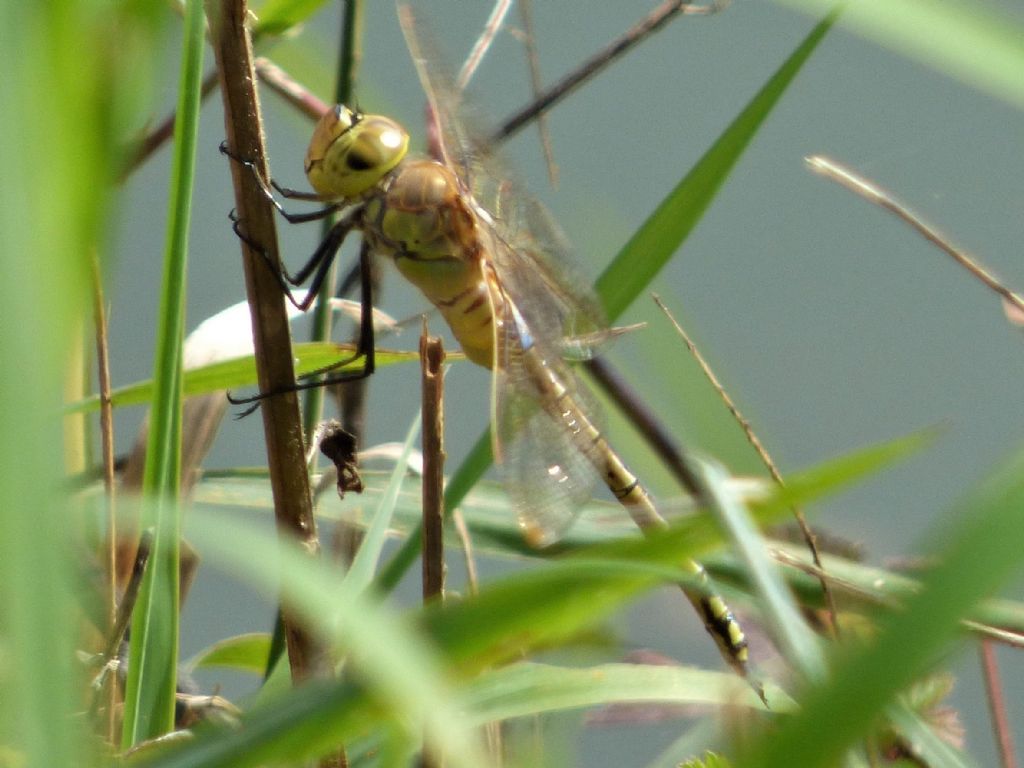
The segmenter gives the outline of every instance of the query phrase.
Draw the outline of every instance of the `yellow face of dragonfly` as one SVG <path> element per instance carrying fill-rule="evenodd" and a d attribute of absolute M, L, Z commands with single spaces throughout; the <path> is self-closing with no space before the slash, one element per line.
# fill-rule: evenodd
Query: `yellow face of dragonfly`
<path fill-rule="evenodd" d="M 371 189 L 406 156 L 409 140 L 407 132 L 396 122 L 386 117 L 356 113 L 340 105 L 327 112 L 317 124 L 305 158 L 306 175 L 313 188 L 326 199 L 354 199 Z"/>

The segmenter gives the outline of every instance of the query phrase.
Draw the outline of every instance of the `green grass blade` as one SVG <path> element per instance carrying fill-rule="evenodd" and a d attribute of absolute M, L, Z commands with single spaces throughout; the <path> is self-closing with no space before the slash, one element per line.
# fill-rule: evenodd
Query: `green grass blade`
<path fill-rule="evenodd" d="M 152 406 L 143 490 L 151 501 L 144 508 L 150 515 L 145 525 L 155 527 L 154 544 L 133 616 L 130 646 L 131 663 L 126 685 L 122 745 L 126 747 L 163 734 L 173 729 L 177 670 L 178 641 L 180 512 L 176 502 L 180 470 L 183 329 L 188 238 L 198 130 L 205 23 L 202 0 L 189 0 L 186 6 L 185 23 L 170 194 L 171 194 L 154 377 L 156 384 Z"/>
<path fill-rule="evenodd" d="M 338 744 L 360 735 L 373 724 L 373 706 L 365 692 L 353 684 L 330 684 L 314 681 L 296 689 L 289 689 L 266 705 L 255 708 L 241 719 L 244 727 L 216 733 L 208 732 L 187 743 L 179 743 L 164 750 L 144 753 L 130 763 L 133 768 L 255 768 L 271 764 L 296 765 L 300 760 L 316 757 L 329 751 Z"/>
<path fill-rule="evenodd" d="M 334 98 L 335 103 L 348 104 L 353 103 L 356 73 L 362 56 L 362 48 L 364 5 L 363 0 L 348 0 L 344 5 L 340 47 L 338 52 L 337 75 Z M 338 265 L 335 260 L 322 284 L 314 307 L 310 341 L 326 341 L 330 339 L 332 323 L 329 301 L 335 290 Z M 324 389 L 316 386 L 306 392 L 302 408 L 303 418 L 303 428 L 306 434 L 312 434 L 322 417 Z M 332 216 L 321 221 L 321 241 L 328 237 L 336 218 Z M 355 386 L 364 387 L 364 382 Z"/>
<path fill-rule="evenodd" d="M 962 630 L 960 620 L 1020 570 L 1020 531 L 1024 529 L 1024 456 L 1018 456 L 956 511 L 956 526 L 945 532 L 947 543 L 936 549 L 939 564 L 923 581 L 923 591 L 907 600 L 905 609 L 886 618 L 875 641 L 838 660 L 829 684 L 812 688 L 801 701 L 802 712 L 772 734 L 753 744 L 740 764 L 754 766 L 833 766 L 845 749 L 868 732 L 889 703 L 916 678 L 929 671 L 949 651 Z"/>
<path fill-rule="evenodd" d="M 304 22 L 324 6 L 328 0 L 269 0 L 256 11 L 257 21 L 253 34 L 266 35 L 281 34 Z"/>
<path fill-rule="evenodd" d="M 415 441 L 420 432 L 422 415 L 418 413 L 409 429 L 403 448 L 362 542 L 346 577 L 347 586 L 356 591 L 360 592 L 367 589 L 371 583 L 393 519 L 398 498 L 406 471 L 407 462 Z"/>
<path fill-rule="evenodd" d="M 820 22 L 779 68 L 669 195 L 665 198 L 615 257 L 596 282 L 596 292 L 603 302 L 609 319 L 613 321 L 640 295 L 679 248 L 701 219 L 743 153 L 803 66 L 834 23 L 834 12 Z"/>
<path fill-rule="evenodd" d="M 631 535 L 636 531 L 618 505 L 599 502 L 587 506 L 556 548 L 540 553 L 525 543 L 514 517 L 507 513 L 508 501 L 499 484 L 480 483 L 462 488 L 464 495 L 455 492 L 457 476 L 447 483 L 446 503 L 458 503 L 462 509 L 478 550 L 493 555 L 537 557 Z M 816 500 L 865 478 L 929 445 L 936 435 L 933 429 L 874 446 L 825 462 L 814 468 L 791 474 L 786 489 L 774 489 L 770 496 L 751 503 L 755 517 L 762 526 L 769 521 L 780 522 L 791 516 L 791 507 Z M 397 510 L 398 529 L 406 532 L 402 545 L 378 577 L 378 585 L 385 591 L 391 589 L 418 555 L 420 530 L 419 486 L 415 480 L 406 478 L 402 500 Z M 197 500 L 222 503 L 237 497 L 236 486 L 222 487 L 211 480 L 199 486 Z M 245 497 L 232 503 L 269 510 L 268 491 Z M 365 495 L 372 499 L 384 482 L 377 473 L 364 473 Z M 323 505 L 321 512 L 331 514 L 331 506 Z M 204 486 L 210 489 L 210 495 L 204 494 Z M 451 546 L 460 546 L 459 541 L 452 541 Z"/>
<path fill-rule="evenodd" d="M 280 584 L 290 605 L 349 657 L 348 667 L 370 690 L 369 697 L 347 684 L 305 686 L 268 701 L 265 707 L 244 717 L 245 728 L 192 744 L 145 765 L 161 766 L 249 766 L 275 759 L 309 757 L 375 722 L 413 726 L 429 720 L 452 765 L 465 751 L 465 702 L 444 680 L 442 665 L 446 663 L 460 678 L 472 675 L 492 662 L 574 635 L 580 629 L 605 618 L 639 591 L 680 575 L 674 564 L 702 540 L 696 531 L 712 529 L 707 520 L 693 520 L 687 527 L 648 540 L 633 539 L 593 550 L 603 559 L 572 558 L 490 585 L 471 600 L 449 606 L 433 605 L 420 613 L 420 625 L 440 655 L 366 592 L 340 582 L 340 575 L 307 560 L 287 546 L 279 553 L 273 535 L 227 521 L 211 512 L 192 524 L 192 539 L 208 556 L 270 592 L 277 590 L 278 575 L 264 564 L 275 559 L 280 563 Z"/>
<path fill-rule="evenodd" d="M 606 664 L 585 668 L 569 668 L 535 663 L 517 663 L 481 675 L 467 687 L 467 711 L 475 724 L 568 709 L 598 706 L 624 702 L 654 702 L 658 703 L 721 706 L 734 705 L 763 710 L 762 704 L 746 682 L 734 674 L 684 667 L 635 664 Z M 774 713 L 794 711 L 796 705 L 777 689 L 770 693 Z"/>
<path fill-rule="evenodd" d="M 726 482 L 728 475 L 719 465 L 704 465 L 703 475 L 709 498 L 709 503 L 715 516 L 726 529 L 749 575 L 763 619 L 785 658 L 807 680 L 821 680 L 825 673 L 825 661 L 817 636 L 804 620 L 799 608 L 785 584 L 775 563 L 771 561 L 766 551 L 763 539 L 740 500 L 730 493 Z"/>
<path fill-rule="evenodd" d="M 347 661 L 346 666 L 371 693 L 376 711 L 384 704 L 393 715 L 392 723 L 405 731 L 406 737 L 419 740 L 425 727 L 434 744 L 445 753 L 448 764 L 455 766 L 486 766 L 457 707 L 451 689 L 442 672 L 442 662 L 421 636 L 369 591 L 345 580 L 341 571 L 322 562 L 313 562 L 295 545 L 279 543 L 273 532 L 240 527 L 237 520 L 230 520 L 211 512 L 190 524 L 190 537 L 205 555 L 270 594 L 282 593 L 282 598 L 309 627 L 317 629 Z M 266 734 L 250 734 L 249 752 L 238 752 L 229 757 L 236 762 L 170 762 L 174 765 L 254 765 L 271 757 L 293 759 L 316 754 L 316 749 L 351 733 L 339 731 L 344 724 L 333 725 L 297 752 L 291 739 L 281 737 L 268 744 Z M 338 685 L 321 688 L 313 686 L 318 695 L 340 696 L 349 703 L 350 688 Z M 288 725 L 308 736 L 309 723 L 295 720 Z M 295 701 L 288 697 L 268 702 L 267 709 L 288 708 L 282 701 Z M 281 718 L 281 713 L 264 713 L 270 719 Z M 278 563 L 278 568 L 267 568 L 267 562 Z M 312 718 L 315 725 L 323 726 L 319 717 Z M 312 714 L 304 709 L 303 714 L 308 719 Z M 225 761 L 230 755 L 218 752 Z"/>
<path fill-rule="evenodd" d="M 0 378 L 0 548 L 0 649 L 0 739 L 5 759 L 16 765 L 70 768 L 91 760 L 82 727 L 82 672 L 73 655 L 82 617 L 73 604 L 75 538 L 84 512 L 61 487 L 63 423 L 56 408 L 66 376 L 69 353 L 86 326 L 90 255 L 95 253 L 109 199 L 114 137 L 108 130 L 105 94 L 112 99 L 122 84 L 108 80 L 108 57 L 84 55 L 84 51 L 101 51 L 110 41 L 94 7 L 77 2 L 0 3 L 0 24 L 6 45 L 0 46 L 3 81 L 0 92 L 0 166 L 10 183 L 0 189 L 0 239 L 4 253 L 5 277 L 0 283 L 4 322 L 0 324 L 0 362 L 7 373 Z"/>
<path fill-rule="evenodd" d="M 194 656 L 183 665 L 188 670 L 216 667 L 222 667 L 251 673 L 255 675 L 262 675 L 265 670 L 271 646 L 271 636 L 266 633 L 250 633 L 227 638 L 217 642 Z"/>
<path fill-rule="evenodd" d="M 185 371 L 183 381 L 183 392 L 185 397 L 189 397 L 255 385 L 257 381 L 255 358 L 250 355 L 203 366 Z M 352 350 L 348 345 L 339 345 L 329 342 L 308 342 L 294 345 L 293 350 L 296 360 L 296 374 L 301 375 L 336 363 L 351 356 Z M 112 403 L 116 407 L 146 404 L 152 401 L 154 380 L 146 380 L 114 389 L 111 394 Z M 419 360 L 417 352 L 377 350 L 375 354 L 377 368 Z M 95 411 L 99 409 L 98 395 L 72 404 L 65 409 L 70 413 Z M 361 370 L 363 364 L 362 360 L 357 360 L 338 368 L 336 372 Z"/>
<path fill-rule="evenodd" d="M 679 565 L 685 558 L 695 556 L 716 541 L 714 523 L 703 516 L 684 519 L 665 531 L 641 538 L 635 536 L 590 547 L 511 578 L 490 584 L 471 600 L 452 606 L 429 606 L 423 617 L 430 634 L 462 673 L 478 671 L 488 665 L 511 660 L 524 650 L 561 643 L 605 617 L 635 595 L 657 584 L 693 583 Z M 679 610 L 684 610 L 681 594 Z"/>
<path fill-rule="evenodd" d="M 976 763 L 964 754 L 946 742 L 936 733 L 935 728 L 901 701 L 887 709 L 889 719 L 905 740 L 911 744 L 915 754 L 920 757 L 928 768 L 975 768 Z"/>

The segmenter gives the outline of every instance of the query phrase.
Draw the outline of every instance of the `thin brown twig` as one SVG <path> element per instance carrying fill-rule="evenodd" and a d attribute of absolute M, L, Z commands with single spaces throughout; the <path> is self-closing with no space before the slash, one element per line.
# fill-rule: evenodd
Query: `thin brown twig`
<path fill-rule="evenodd" d="M 526 52 L 531 84 L 531 91 L 535 100 L 540 97 L 542 88 L 538 53 L 536 44 L 532 14 L 532 0 L 520 0 L 519 4 L 520 16 L 523 27 L 522 39 Z M 537 115 L 537 126 L 543 152 L 549 180 L 553 188 L 558 188 L 558 167 L 555 161 L 546 114 L 542 113 Z"/>
<path fill-rule="evenodd" d="M 424 602 L 443 599 L 444 571 L 443 523 L 444 517 L 443 489 L 444 483 L 444 445 L 443 376 L 444 350 L 441 338 L 429 336 L 425 317 L 419 346 L 421 365 L 421 390 L 423 417 L 422 442 L 423 463 L 422 494 L 423 539 L 422 544 L 422 593 Z"/>
<path fill-rule="evenodd" d="M 994 643 L 1019 649 L 1024 649 L 1024 634 L 979 622 L 965 619 L 960 622 L 963 627 L 976 634 Z"/>
<path fill-rule="evenodd" d="M 264 83 L 299 111 L 315 122 L 331 107 L 294 80 L 280 67 L 265 57 L 257 57 L 254 62 L 256 72 L 260 79 Z"/>
<path fill-rule="evenodd" d="M 728 394 L 695 344 L 658 295 L 654 295 L 653 299 L 669 320 L 708 380 L 742 430 L 775 481 L 781 487 L 785 487 L 784 479 L 764 446 L 745 417 Z M 833 594 L 826 577 L 818 549 L 816 536 L 808 524 L 800 508 L 793 506 L 792 511 L 810 552 L 815 566 L 822 570 L 819 580 L 830 616 L 832 631 L 838 636 L 839 630 L 838 614 Z"/>
<path fill-rule="evenodd" d="M 849 579 L 839 577 L 818 567 L 796 555 L 776 545 L 768 547 L 768 555 L 779 563 L 811 576 L 817 579 L 826 578 L 834 590 L 868 604 L 895 610 L 900 608 L 902 604 L 899 598 L 895 595 L 886 594 L 871 587 L 864 586 Z M 1024 650 L 1024 635 L 989 624 L 963 618 L 960 623 L 964 629 L 992 642 Z"/>
<path fill-rule="evenodd" d="M 971 254 L 955 246 L 933 226 L 918 216 L 884 189 L 834 160 L 821 156 L 810 156 L 806 161 L 811 170 L 836 182 L 868 201 L 889 211 L 918 231 L 923 237 L 943 251 L 981 282 L 1019 312 L 1024 314 L 1024 298 L 1007 287 L 977 262 Z"/>
<path fill-rule="evenodd" d="M 551 108 L 559 101 L 652 34 L 663 27 L 678 14 L 707 14 L 717 12 L 722 6 L 721 2 L 707 6 L 695 6 L 686 0 L 666 0 L 618 38 L 567 75 L 546 91 L 531 104 L 506 119 L 490 139 L 497 144 L 514 134 L 537 116 Z"/>
<path fill-rule="evenodd" d="M 511 0 L 497 0 L 486 22 L 482 31 L 458 73 L 456 81 L 456 87 L 459 92 L 465 89 L 492 43 L 504 20 L 511 5 Z"/>
<path fill-rule="evenodd" d="M 596 358 L 585 362 L 584 366 L 604 392 L 636 428 L 665 465 L 699 505 L 707 501 L 704 484 L 694 465 L 694 461 L 687 450 L 664 426 L 660 420 L 647 406 L 620 374 L 604 359 Z"/>
<path fill-rule="evenodd" d="M 105 303 L 103 292 L 101 272 L 98 257 L 94 250 L 91 261 L 91 275 L 93 283 L 93 308 L 100 407 L 101 444 L 107 517 L 107 551 L 108 609 L 109 631 L 113 632 L 117 619 L 117 537 L 116 500 L 114 492 L 115 469 L 114 464 L 113 427 L 108 334 Z M 116 734 L 116 723 L 115 712 L 118 701 L 118 687 L 111 684 L 108 706 L 108 740 L 115 744 Z"/>
<path fill-rule="evenodd" d="M 268 267 L 266 259 L 277 265 L 278 257 L 274 212 L 253 173 L 239 162 L 227 161 L 234 180 L 236 210 L 247 237 L 241 242 L 246 285 L 251 310 L 260 392 L 277 393 L 261 402 L 271 484 L 278 530 L 295 538 L 312 557 L 319 551 L 305 460 L 288 322 L 277 276 Z M 247 10 L 245 0 L 207 0 L 207 13 L 221 80 L 226 132 L 232 155 L 250 160 L 265 179 L 268 175 L 261 118 L 257 100 L 250 38 L 246 26 Z M 323 659 L 313 637 L 301 627 L 286 605 L 282 614 L 293 679 L 298 682 L 313 676 Z M 263 253 L 255 250 L 248 243 L 259 243 Z"/>
<path fill-rule="evenodd" d="M 994 733 L 1000 754 L 1002 768 L 1017 768 L 1017 763 L 1012 734 L 1007 714 L 1007 709 L 993 644 L 990 640 L 981 639 L 980 650 L 988 703 L 993 725 Z"/>
<path fill-rule="evenodd" d="M 145 135 L 136 145 L 119 177 L 119 181 L 123 182 L 139 167 L 143 164 L 165 143 L 172 137 L 177 114 L 173 112 L 159 123 L 156 128 Z M 200 100 L 205 100 L 217 86 L 219 81 L 217 70 L 207 74 L 202 83 Z"/>

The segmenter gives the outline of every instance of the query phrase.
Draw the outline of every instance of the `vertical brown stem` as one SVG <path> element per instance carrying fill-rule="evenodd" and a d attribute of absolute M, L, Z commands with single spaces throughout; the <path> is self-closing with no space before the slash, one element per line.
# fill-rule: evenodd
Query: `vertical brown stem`
<path fill-rule="evenodd" d="M 101 274 L 98 257 L 94 251 L 91 261 L 93 285 L 93 308 L 96 344 L 104 482 L 107 510 L 107 550 L 108 606 L 109 631 L 113 632 L 117 617 L 117 544 L 116 501 L 114 493 L 114 459 L 111 387 L 107 325 Z M 118 701 L 118 690 L 116 679 L 111 678 L 108 705 L 108 739 L 112 745 L 116 742 L 116 712 Z"/>
<path fill-rule="evenodd" d="M 422 488 L 422 590 L 424 602 L 443 599 L 444 575 L 443 522 L 443 474 L 445 457 L 443 442 L 444 423 L 443 402 L 443 373 L 444 351 L 441 339 L 429 336 L 425 319 L 420 340 L 423 427 L 422 434 L 423 467 Z M 441 754 L 428 754 L 425 749 L 421 763 L 422 768 L 442 768 L 444 761 Z"/>
<path fill-rule="evenodd" d="M 440 598 L 443 592 L 444 580 L 443 522 L 443 474 L 445 457 L 443 442 L 444 419 L 443 406 L 443 380 L 442 367 L 444 359 L 443 345 L 440 338 L 428 336 L 425 328 L 420 340 L 423 421 L 422 444 L 424 458 L 422 488 L 423 540 L 423 570 L 422 577 L 424 601 Z"/>
<path fill-rule="evenodd" d="M 236 211 L 247 241 L 242 241 L 243 263 L 252 320 L 259 386 L 262 393 L 280 393 L 261 401 L 267 449 L 269 472 L 279 532 L 297 539 L 312 556 L 319 550 L 306 469 L 291 349 L 290 333 L 278 279 L 267 266 L 278 262 L 277 240 L 273 210 L 250 170 L 237 161 L 227 161 L 233 175 Z M 207 13 L 221 81 L 227 139 L 232 155 L 252 161 L 264 178 L 268 178 L 261 118 L 254 83 L 251 43 L 245 24 L 247 13 L 245 0 L 207 0 Z M 297 682 L 311 677 L 319 660 L 315 644 L 285 607 L 283 619 L 293 680 Z M 256 251 L 249 243 L 259 243 Z"/>
<path fill-rule="evenodd" d="M 980 647 L 985 681 L 990 711 L 993 722 L 993 726 L 1000 755 L 1002 768 L 1017 768 L 1017 762 L 1001 682 L 999 677 L 994 644 L 990 640 L 982 639 Z"/>

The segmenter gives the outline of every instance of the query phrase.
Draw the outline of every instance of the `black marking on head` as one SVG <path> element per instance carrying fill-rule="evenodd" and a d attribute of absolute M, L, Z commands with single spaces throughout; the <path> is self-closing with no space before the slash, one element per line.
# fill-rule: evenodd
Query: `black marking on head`
<path fill-rule="evenodd" d="M 363 154 L 355 150 L 351 150 L 345 154 L 345 161 L 348 167 L 354 171 L 366 171 L 374 168 L 374 163 Z"/>

